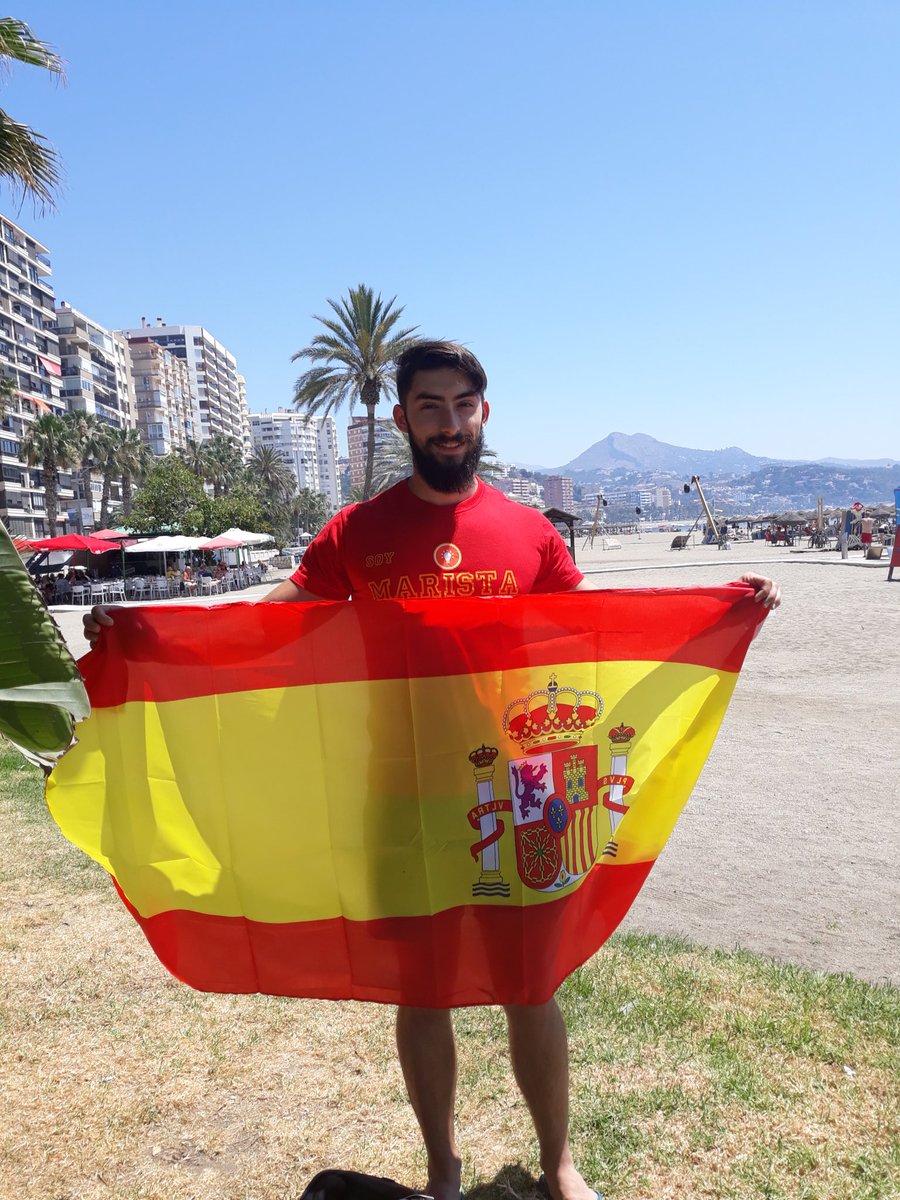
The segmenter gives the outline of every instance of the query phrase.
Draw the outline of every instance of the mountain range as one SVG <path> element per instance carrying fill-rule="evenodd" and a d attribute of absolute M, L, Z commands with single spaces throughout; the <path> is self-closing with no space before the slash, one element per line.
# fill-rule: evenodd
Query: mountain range
<path fill-rule="evenodd" d="M 529 468 L 545 474 L 561 474 L 576 477 L 588 474 L 622 471 L 652 474 L 665 474 L 689 477 L 693 474 L 704 476 L 745 476 L 772 465 L 803 465 L 804 460 L 792 460 L 755 456 L 735 446 L 716 450 L 705 450 L 668 444 L 641 433 L 631 435 L 614 431 L 562 466 L 554 468 Z M 818 465 L 859 468 L 884 468 L 900 463 L 900 459 L 884 458 L 873 460 L 828 458 L 815 461 Z"/>

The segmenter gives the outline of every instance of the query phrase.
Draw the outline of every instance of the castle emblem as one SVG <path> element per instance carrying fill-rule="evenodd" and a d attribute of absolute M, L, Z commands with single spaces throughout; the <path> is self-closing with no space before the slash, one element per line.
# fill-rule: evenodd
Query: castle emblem
<path fill-rule="evenodd" d="M 609 814 L 609 839 L 602 855 L 616 857 L 615 829 L 628 807 L 623 801 L 634 781 L 625 774 L 627 752 L 635 731 L 623 724 L 609 734 L 611 749 L 610 773 L 598 779 L 598 748 L 594 743 L 581 744 L 603 715 L 604 702 L 596 692 L 560 686 L 554 673 L 545 688 L 510 703 L 502 717 L 502 727 L 519 754 L 507 762 L 509 798 L 498 799 L 494 792 L 495 763 L 500 750 L 483 745 L 469 755 L 475 778 L 478 803 L 468 814 L 469 823 L 481 836 L 471 848 L 472 857 L 482 865 L 480 875 L 472 890 L 474 896 L 508 896 L 511 890 L 501 871 L 500 850 L 507 825 L 500 813 L 512 814 L 517 870 L 522 881 L 533 890 L 555 892 L 581 880 L 597 860 L 601 834 L 599 815 L 602 808 Z M 601 797 L 601 787 L 610 788 Z"/>

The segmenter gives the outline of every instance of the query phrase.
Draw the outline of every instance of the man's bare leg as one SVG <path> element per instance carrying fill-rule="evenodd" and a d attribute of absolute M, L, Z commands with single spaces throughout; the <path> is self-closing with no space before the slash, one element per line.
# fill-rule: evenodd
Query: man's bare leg
<path fill-rule="evenodd" d="M 420 1127 L 428 1159 L 428 1181 L 425 1190 L 437 1200 L 460 1200 L 461 1161 L 455 1141 L 454 1114 L 457 1069 L 455 1042 L 450 1010 L 399 1007 L 396 1030 L 398 1054 L 410 1101 Z"/>
<path fill-rule="evenodd" d="M 554 1200 L 593 1200 L 595 1194 L 575 1168 L 568 1142 L 568 1046 L 564 1020 L 554 998 L 539 1006 L 507 1006 L 511 1060 L 517 1082 L 531 1114 L 539 1144 L 541 1168 Z"/>

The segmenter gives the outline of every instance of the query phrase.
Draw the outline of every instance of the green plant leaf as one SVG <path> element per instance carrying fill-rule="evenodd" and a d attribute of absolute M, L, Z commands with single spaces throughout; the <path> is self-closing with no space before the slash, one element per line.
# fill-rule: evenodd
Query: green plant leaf
<path fill-rule="evenodd" d="M 29 758 L 44 765 L 51 765 L 71 744 L 74 722 L 89 715 L 90 705 L 78 669 L 59 630 L 34 587 L 5 527 L 0 522 L 0 610 L 4 617 L 0 630 L 0 731 Z"/>

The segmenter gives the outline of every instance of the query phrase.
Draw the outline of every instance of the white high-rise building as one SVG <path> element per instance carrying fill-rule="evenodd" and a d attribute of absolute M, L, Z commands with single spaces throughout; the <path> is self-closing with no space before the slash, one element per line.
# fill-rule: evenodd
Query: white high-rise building
<path fill-rule="evenodd" d="M 28 538 L 43 537 L 65 532 L 65 515 L 73 496 L 71 472 L 58 471 L 60 519 L 55 529 L 49 529 L 40 467 L 28 468 L 20 457 L 20 445 L 34 417 L 48 413 L 61 415 L 68 410 L 61 390 L 62 374 L 56 330 L 55 306 L 48 249 L 5 216 L 0 216 L 0 376 L 10 381 L 13 393 L 4 399 L 4 413 L 0 422 L 0 515 L 10 533 Z"/>
<path fill-rule="evenodd" d="M 326 497 L 333 511 L 337 511 L 341 504 L 337 457 L 337 442 L 333 417 L 309 416 L 280 408 L 277 412 L 250 413 L 250 431 L 253 449 L 268 447 L 279 451 L 296 476 L 299 489 L 307 488 Z"/>
<path fill-rule="evenodd" d="M 120 428 L 134 427 L 136 418 L 127 342 L 120 334 L 114 334 L 63 301 L 55 308 L 62 370 L 63 395 L 71 411 L 90 413 L 109 425 Z"/>
<path fill-rule="evenodd" d="M 149 339 L 186 363 L 194 409 L 192 421 L 195 441 L 205 440 L 216 432 L 234 438 L 243 449 L 247 403 L 234 355 L 203 327 L 198 325 L 168 325 L 158 317 L 154 326 L 142 317 L 142 327 L 122 331 L 129 342 Z"/>
<path fill-rule="evenodd" d="M 364 487 L 367 458 L 368 434 L 367 416 L 354 416 L 347 430 L 348 447 L 351 487 L 360 490 Z M 392 418 L 383 418 L 375 417 L 375 440 L 376 452 L 379 445 L 391 440 L 395 426 Z"/>
<path fill-rule="evenodd" d="M 158 456 L 166 455 L 185 446 L 188 440 L 196 440 L 194 421 L 195 408 L 191 391 L 189 374 L 186 362 L 155 343 L 152 339 L 135 337 L 128 341 L 130 364 L 135 396 L 138 429 L 142 438 Z"/>

